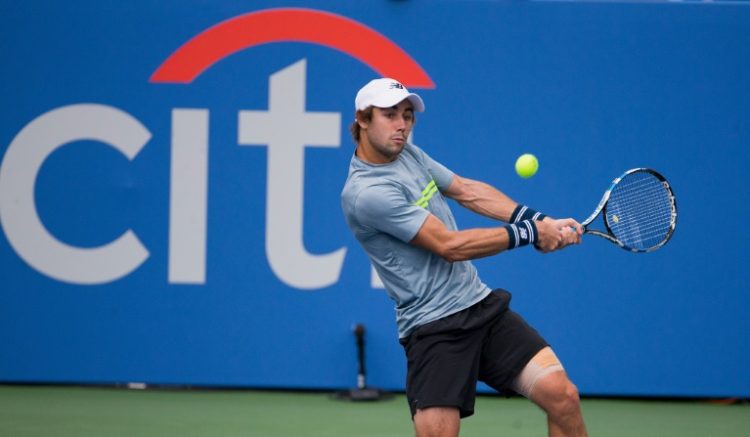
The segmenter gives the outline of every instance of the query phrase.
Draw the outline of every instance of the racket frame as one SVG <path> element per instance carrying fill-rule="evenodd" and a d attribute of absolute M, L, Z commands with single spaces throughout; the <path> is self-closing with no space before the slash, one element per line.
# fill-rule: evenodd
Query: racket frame
<path fill-rule="evenodd" d="M 581 223 L 584 233 L 597 236 L 604 238 L 613 243 L 626 250 L 637 253 L 644 253 L 654 251 L 666 244 L 671 238 L 676 227 L 677 211 L 676 199 L 669 183 L 664 176 L 652 169 L 640 167 L 628 170 L 618 177 L 614 179 L 609 187 L 605 192 L 597 206 L 591 215 Z M 606 208 L 608 202 L 612 191 L 615 187 L 622 179 L 631 174 L 637 172 L 646 172 L 651 174 L 657 178 L 662 184 L 667 192 L 670 202 L 672 210 L 670 224 L 667 234 L 660 243 L 651 247 L 644 249 L 633 248 L 626 245 L 615 237 L 606 219 L 603 220 L 607 232 L 587 228 Z"/>

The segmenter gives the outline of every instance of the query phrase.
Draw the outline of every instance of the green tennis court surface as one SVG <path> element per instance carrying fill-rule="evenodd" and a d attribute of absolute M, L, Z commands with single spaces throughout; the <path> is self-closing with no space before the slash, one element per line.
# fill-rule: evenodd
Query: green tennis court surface
<path fill-rule="evenodd" d="M 360 403 L 332 400 L 329 393 L 197 390 L 132 390 L 94 387 L 0 386 L 0 436 L 22 437 L 27 436 L 160 436 L 408 436 L 414 435 L 403 394 L 387 401 Z M 694 401 L 652 401 L 584 399 L 582 404 L 590 436 L 750 436 L 750 406 L 746 404 L 723 405 Z M 482 396 L 477 399 L 476 415 L 462 422 L 462 437 L 495 435 L 518 436 L 546 436 L 545 416 L 525 399 Z"/>

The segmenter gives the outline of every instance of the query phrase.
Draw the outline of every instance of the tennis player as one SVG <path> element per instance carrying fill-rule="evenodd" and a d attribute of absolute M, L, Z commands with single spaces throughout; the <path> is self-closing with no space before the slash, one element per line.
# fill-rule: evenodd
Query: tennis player
<path fill-rule="evenodd" d="M 407 357 L 406 393 L 417 436 L 458 436 L 461 418 L 473 415 L 477 380 L 501 392 L 516 392 L 530 399 L 546 412 L 550 436 L 586 436 L 577 389 L 568 378 L 559 360 L 541 335 L 509 308 L 511 294 L 501 289 L 492 290 L 481 281 L 471 260 L 530 245 L 542 252 L 552 252 L 580 242 L 582 227 L 572 218 L 557 220 L 519 204 L 488 184 L 458 176 L 407 140 L 416 121 L 415 112 L 424 112 L 424 101 L 395 80 L 383 78 L 373 80 L 360 89 L 355 99 L 355 120 L 350 129 L 357 145 L 342 194 L 342 206 L 348 225 L 369 256 L 390 297 L 395 301 L 399 338 Z M 447 197 L 474 212 L 506 223 L 499 227 L 458 230 Z"/>

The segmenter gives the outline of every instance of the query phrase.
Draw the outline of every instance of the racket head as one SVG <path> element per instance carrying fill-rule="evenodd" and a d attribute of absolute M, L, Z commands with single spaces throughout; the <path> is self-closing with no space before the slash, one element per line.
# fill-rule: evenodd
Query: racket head
<path fill-rule="evenodd" d="M 645 168 L 635 168 L 627 171 L 614 181 L 608 192 L 602 212 L 607 233 L 614 238 L 615 242 L 625 249 L 634 252 L 651 252 L 661 247 L 669 241 L 676 229 L 677 215 L 676 199 L 673 190 L 665 177 L 653 169 Z"/>

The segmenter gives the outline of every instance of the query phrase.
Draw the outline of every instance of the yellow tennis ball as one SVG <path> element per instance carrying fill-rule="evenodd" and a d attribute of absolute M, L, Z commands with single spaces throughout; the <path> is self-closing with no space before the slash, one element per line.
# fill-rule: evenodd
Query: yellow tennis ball
<path fill-rule="evenodd" d="M 523 178 L 529 178 L 535 175 L 538 169 L 539 164 L 537 158 L 533 154 L 527 153 L 520 156 L 517 160 L 515 164 L 515 168 L 518 175 Z"/>

